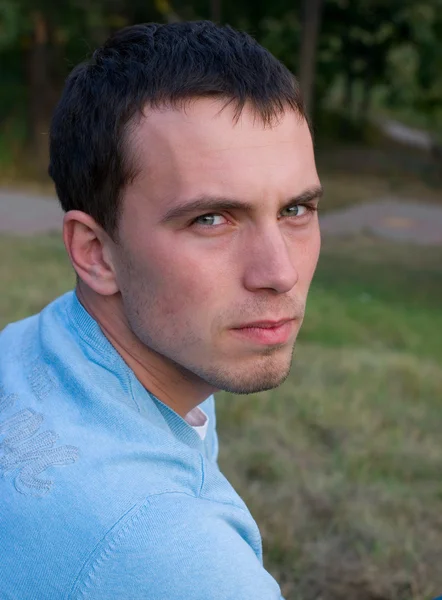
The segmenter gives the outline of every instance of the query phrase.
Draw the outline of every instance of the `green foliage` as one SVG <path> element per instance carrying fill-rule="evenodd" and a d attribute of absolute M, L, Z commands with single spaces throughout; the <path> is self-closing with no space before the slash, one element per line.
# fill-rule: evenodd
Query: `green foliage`
<path fill-rule="evenodd" d="M 10 46 L 16 41 L 20 27 L 20 19 L 19 10 L 16 3 L 11 0 L 0 0 L 0 51 Z"/>
<path fill-rule="evenodd" d="M 299 54 L 298 50 L 300 41 L 300 36 L 301 26 L 298 15 L 295 11 L 290 11 L 284 15 L 284 19 L 280 19 L 269 17 L 262 20 L 261 27 L 261 43 L 283 62 L 292 72 L 296 73 L 299 69 Z"/>
<path fill-rule="evenodd" d="M 442 0 L 323 0 L 323 12 L 318 45 L 314 121 L 321 121 L 321 129 L 340 139 L 367 140 L 364 122 L 379 114 L 397 117 L 426 128 L 442 138 Z M 35 46 L 39 23 L 44 25 L 47 88 L 54 90 L 40 103 L 50 103 L 49 109 L 41 111 L 44 116 L 52 111 L 52 105 L 70 69 L 85 58 L 115 30 L 135 22 L 207 18 L 211 17 L 209 0 L 130 0 L 70 0 L 55 4 L 50 0 L 0 0 L 0 49 L 2 96 L 0 103 L 0 123 L 18 118 L 32 128 L 29 105 L 35 94 L 29 76 L 29 58 Z M 301 8 L 303 1 L 274 0 L 270 3 L 259 0 L 221 0 L 222 20 L 251 33 L 295 72 L 299 72 L 299 48 L 301 33 Z M 331 110 L 336 115 L 340 112 L 340 123 L 326 123 Z M 16 145 L 8 136 L 2 143 L 6 147 Z M 17 128 L 9 124 L 7 128 L 10 132 Z"/>

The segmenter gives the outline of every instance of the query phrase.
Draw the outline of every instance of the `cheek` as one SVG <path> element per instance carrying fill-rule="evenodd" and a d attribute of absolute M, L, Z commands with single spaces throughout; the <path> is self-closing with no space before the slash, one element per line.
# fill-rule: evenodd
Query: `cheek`
<path fill-rule="evenodd" d="M 314 274 L 317 264 L 319 256 L 321 243 L 319 229 L 317 229 L 313 234 L 306 239 L 300 248 L 298 248 L 298 254 L 296 259 L 298 263 L 298 270 L 300 281 L 302 285 L 309 286 Z"/>
<path fill-rule="evenodd" d="M 201 318 L 207 306 L 211 306 L 210 298 L 216 292 L 213 281 L 210 281 L 207 270 L 201 262 L 178 251 L 170 253 L 160 252 L 158 250 L 154 253 L 150 253 L 149 258 L 142 262 L 138 261 L 138 288 L 139 292 L 155 311 L 158 319 L 166 321 L 171 318 L 181 317 L 187 321 L 196 317 Z"/>
<path fill-rule="evenodd" d="M 316 268 L 317 263 L 319 258 L 321 245 L 321 239 L 319 227 L 318 227 L 312 239 L 311 244 L 310 252 L 311 256 L 311 266 L 313 273 Z"/>

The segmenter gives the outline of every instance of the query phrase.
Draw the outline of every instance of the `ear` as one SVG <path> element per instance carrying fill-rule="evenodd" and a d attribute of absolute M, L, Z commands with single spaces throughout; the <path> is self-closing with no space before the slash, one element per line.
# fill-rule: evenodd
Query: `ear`
<path fill-rule="evenodd" d="M 115 275 L 115 271 L 110 247 L 113 243 L 108 234 L 96 222 L 90 215 L 78 210 L 72 210 L 65 214 L 63 222 L 63 240 L 73 266 L 80 279 L 98 294 L 106 296 L 116 294 L 119 290 Z"/>

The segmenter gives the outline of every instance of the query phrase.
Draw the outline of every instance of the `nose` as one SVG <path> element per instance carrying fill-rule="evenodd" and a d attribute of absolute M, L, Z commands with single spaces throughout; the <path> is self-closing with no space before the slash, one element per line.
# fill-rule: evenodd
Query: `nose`
<path fill-rule="evenodd" d="M 264 289 L 270 289 L 280 293 L 287 293 L 294 287 L 298 280 L 298 271 L 294 262 L 295 254 L 294 242 L 293 238 L 287 240 L 276 223 L 272 228 L 256 232 L 253 243 L 250 245 L 250 239 L 246 250 L 243 250 L 246 254 L 244 276 L 244 285 L 250 292 Z"/>

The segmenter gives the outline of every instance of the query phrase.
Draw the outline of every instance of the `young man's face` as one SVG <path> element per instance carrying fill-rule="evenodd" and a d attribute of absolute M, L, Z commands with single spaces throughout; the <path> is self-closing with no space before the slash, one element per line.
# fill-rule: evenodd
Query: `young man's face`
<path fill-rule="evenodd" d="M 289 110 L 273 128 L 266 128 L 247 106 L 238 123 L 234 124 L 234 111 L 229 107 L 220 112 L 221 103 L 212 99 L 198 99 L 185 110 L 149 110 L 131 139 L 132 149 L 140 167 L 140 174 L 124 193 L 122 214 L 119 226 L 119 243 L 115 248 L 118 281 L 125 313 L 131 328 L 142 343 L 163 357 L 168 369 L 197 383 L 237 393 L 250 393 L 275 387 L 282 383 L 289 373 L 295 340 L 303 319 L 307 294 L 319 255 L 320 237 L 316 208 L 319 185 L 310 133 L 306 122 Z M 283 326 L 266 329 L 262 327 L 244 328 L 250 324 L 263 321 L 278 322 L 287 321 Z M 183 210 L 198 200 L 201 208 Z M 315 197 L 310 201 L 296 200 L 302 195 Z"/>

